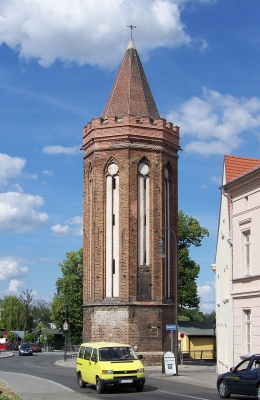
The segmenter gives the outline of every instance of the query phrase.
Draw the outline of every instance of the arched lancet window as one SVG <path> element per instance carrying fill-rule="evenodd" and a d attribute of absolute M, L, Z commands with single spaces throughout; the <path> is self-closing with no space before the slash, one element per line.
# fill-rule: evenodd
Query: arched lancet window
<path fill-rule="evenodd" d="M 89 228 L 90 226 L 89 233 L 89 264 L 91 267 L 92 263 L 92 251 L 93 251 L 92 247 L 93 237 L 92 239 L 93 219 L 93 169 L 91 163 L 89 165 L 89 197 L 88 201 L 89 207 Z M 89 271 L 89 290 L 90 298 L 92 298 L 92 269 L 90 266 Z"/>
<path fill-rule="evenodd" d="M 170 298 L 170 292 L 171 286 L 170 288 L 171 276 L 171 255 L 170 250 L 171 248 L 170 243 L 171 239 L 170 224 L 170 217 L 171 213 L 170 202 L 170 172 L 168 168 L 166 167 L 164 171 L 164 197 L 165 205 L 164 203 L 165 216 L 165 220 L 164 225 L 166 229 L 165 230 L 165 247 L 166 251 L 165 266 L 165 296 L 166 298 Z"/>
<path fill-rule="evenodd" d="M 139 171 L 138 180 L 138 265 L 150 265 L 149 255 L 150 251 L 149 246 L 149 167 L 147 163 L 141 162 L 138 167 L 138 173 Z"/>
<path fill-rule="evenodd" d="M 119 297 L 119 177 L 118 173 L 119 169 L 116 163 L 110 163 L 107 168 L 106 185 L 106 297 Z"/>

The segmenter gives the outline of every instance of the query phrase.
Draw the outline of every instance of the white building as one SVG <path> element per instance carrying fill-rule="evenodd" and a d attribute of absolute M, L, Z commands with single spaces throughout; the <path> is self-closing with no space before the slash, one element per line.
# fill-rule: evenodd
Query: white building
<path fill-rule="evenodd" d="M 254 326 L 260 326 L 260 271 L 257 275 L 257 265 L 255 260 L 259 260 L 258 247 L 260 251 L 260 160 L 233 156 L 224 156 L 224 162 L 222 180 L 220 208 L 215 264 L 211 266 L 216 275 L 216 323 L 217 345 L 217 373 L 226 372 L 246 354 L 252 354 L 260 351 L 260 345 L 254 337 L 252 332 L 256 332 L 256 328 L 252 329 L 252 306 L 254 310 Z M 253 220 L 254 241 L 259 244 L 254 246 L 253 253 L 251 246 L 251 230 Z M 258 170 L 259 180 L 255 179 Z M 259 226 L 259 230 L 255 226 Z"/>

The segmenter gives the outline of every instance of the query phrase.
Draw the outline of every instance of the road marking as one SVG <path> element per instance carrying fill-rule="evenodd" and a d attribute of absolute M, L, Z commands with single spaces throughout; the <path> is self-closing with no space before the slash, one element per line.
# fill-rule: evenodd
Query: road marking
<path fill-rule="evenodd" d="M 193 399 L 202 400 L 211 400 L 209 399 L 208 399 L 197 397 L 192 396 L 188 395 L 178 394 L 180 393 L 169 392 L 160 390 L 156 390 L 159 392 L 168 394 L 175 395 L 182 397 Z"/>

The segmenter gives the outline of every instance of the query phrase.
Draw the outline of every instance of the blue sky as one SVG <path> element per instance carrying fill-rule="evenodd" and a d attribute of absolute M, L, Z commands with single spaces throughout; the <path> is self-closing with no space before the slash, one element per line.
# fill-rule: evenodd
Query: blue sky
<path fill-rule="evenodd" d="M 258 158 L 260 143 L 260 86 L 259 82 L 260 42 L 260 0 L 78 0 L 72 3 L 68 0 L 3 0 L 0 5 L 0 296 L 20 293 L 27 288 L 33 290 L 35 296 L 51 300 L 60 271 L 58 264 L 64 260 L 66 251 L 78 250 L 82 245 L 83 164 L 80 149 L 82 142 L 82 129 L 92 118 L 101 116 L 130 37 L 129 24 L 137 25 L 133 37 L 161 116 L 180 126 L 182 150 L 179 154 L 179 208 L 200 221 L 210 232 L 210 237 L 203 241 L 201 248 L 191 250 L 191 256 L 202 267 L 198 281 L 201 298 L 201 311 L 208 312 L 214 311 L 214 275 L 209 266 L 214 262 L 220 195 L 220 186 L 224 154 Z"/>

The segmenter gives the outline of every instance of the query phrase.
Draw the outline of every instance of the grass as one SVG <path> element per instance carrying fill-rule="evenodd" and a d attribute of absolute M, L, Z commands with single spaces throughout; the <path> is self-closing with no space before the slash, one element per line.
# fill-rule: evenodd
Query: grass
<path fill-rule="evenodd" d="M 21 400 L 21 397 L 20 397 L 13 392 L 8 388 L 4 382 L 0 381 L 0 400 Z"/>

